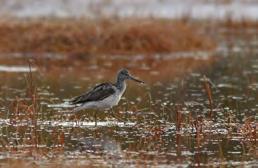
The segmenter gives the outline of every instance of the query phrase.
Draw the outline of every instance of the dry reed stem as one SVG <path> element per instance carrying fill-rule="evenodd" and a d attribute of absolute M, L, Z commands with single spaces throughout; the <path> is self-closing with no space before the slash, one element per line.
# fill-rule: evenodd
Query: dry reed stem
<path fill-rule="evenodd" d="M 209 79 L 205 76 L 203 78 L 203 82 L 204 88 L 207 94 L 209 103 L 210 110 L 209 114 L 209 118 L 211 119 L 213 114 L 213 101 L 212 94 L 211 83 Z"/>
<path fill-rule="evenodd" d="M 179 131 L 181 130 L 182 119 L 181 108 L 178 104 L 176 107 L 176 130 Z"/>

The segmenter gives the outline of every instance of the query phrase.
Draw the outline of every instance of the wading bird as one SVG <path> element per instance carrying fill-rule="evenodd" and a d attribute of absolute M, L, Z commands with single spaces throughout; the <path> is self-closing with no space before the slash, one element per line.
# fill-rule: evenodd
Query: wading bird
<path fill-rule="evenodd" d="M 142 84 L 145 82 L 135 78 L 131 75 L 129 73 L 127 69 L 122 69 L 118 72 L 117 76 L 116 83 L 112 84 L 113 83 L 102 83 L 94 87 L 94 88 L 87 92 L 70 100 L 70 104 L 78 106 L 74 109 L 74 113 L 75 112 L 87 109 L 103 110 L 112 108 L 112 107 L 117 105 L 126 89 L 126 80 L 132 80 Z M 97 115 L 95 110 L 95 127 L 97 124 Z"/>

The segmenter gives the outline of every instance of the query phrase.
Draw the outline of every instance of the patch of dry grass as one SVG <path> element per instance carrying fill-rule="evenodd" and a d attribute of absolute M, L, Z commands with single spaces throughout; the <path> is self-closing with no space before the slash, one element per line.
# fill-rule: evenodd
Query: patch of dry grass
<path fill-rule="evenodd" d="M 142 20 L 136 19 L 137 20 L 128 19 L 126 20 L 107 20 L 97 21 L 81 20 L 75 21 L 67 20 L 29 21 L 24 22 L 18 21 L 0 21 L 0 52 L 50 52 L 73 53 L 121 54 L 156 53 L 166 53 L 176 51 L 210 50 L 215 48 L 215 42 L 200 32 L 201 26 L 197 26 L 184 21 L 155 20 L 153 19 Z"/>
<path fill-rule="evenodd" d="M 220 26 L 224 27 L 228 29 L 243 30 L 253 28 L 253 29 L 257 29 L 258 27 L 258 22 L 256 21 L 244 20 L 244 19 L 240 21 L 235 21 L 231 19 L 228 19 L 220 23 Z"/>

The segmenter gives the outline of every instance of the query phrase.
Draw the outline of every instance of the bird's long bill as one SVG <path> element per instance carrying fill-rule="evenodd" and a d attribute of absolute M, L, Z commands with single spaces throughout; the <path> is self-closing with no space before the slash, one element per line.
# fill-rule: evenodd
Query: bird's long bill
<path fill-rule="evenodd" d="M 142 81 L 133 77 L 134 76 L 130 76 L 130 79 L 134 81 L 139 83 L 143 84 L 146 83 Z"/>

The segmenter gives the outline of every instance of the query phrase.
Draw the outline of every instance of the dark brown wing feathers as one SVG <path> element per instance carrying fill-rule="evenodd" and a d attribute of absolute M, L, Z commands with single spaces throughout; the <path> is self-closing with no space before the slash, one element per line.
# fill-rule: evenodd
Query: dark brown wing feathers
<path fill-rule="evenodd" d="M 90 91 L 83 94 L 74 98 L 69 102 L 72 104 L 80 104 L 92 101 L 98 101 L 102 100 L 106 98 L 114 93 L 115 93 L 115 91 L 112 84 L 110 83 L 103 83 L 96 86 L 91 90 Z"/>

